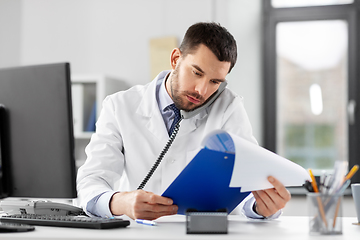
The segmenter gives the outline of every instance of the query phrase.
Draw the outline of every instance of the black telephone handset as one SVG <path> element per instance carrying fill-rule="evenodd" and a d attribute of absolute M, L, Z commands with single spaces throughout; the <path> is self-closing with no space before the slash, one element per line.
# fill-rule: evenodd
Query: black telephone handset
<path fill-rule="evenodd" d="M 164 156 L 170 147 L 176 136 L 179 130 L 181 119 L 188 119 L 193 117 L 200 113 L 201 111 L 211 105 L 218 97 L 223 91 L 227 85 L 226 81 L 220 83 L 220 85 L 217 91 L 200 107 L 192 111 L 187 112 L 187 111 L 180 110 L 181 118 L 177 123 L 173 131 L 173 132 L 169 138 L 169 140 L 160 154 L 158 158 L 148 173 L 139 186 L 138 189 L 143 189 L 146 184 L 158 166 L 162 160 Z"/>

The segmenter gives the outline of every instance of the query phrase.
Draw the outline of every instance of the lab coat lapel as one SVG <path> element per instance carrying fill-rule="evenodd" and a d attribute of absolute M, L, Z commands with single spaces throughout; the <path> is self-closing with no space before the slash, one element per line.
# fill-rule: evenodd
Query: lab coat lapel
<path fill-rule="evenodd" d="M 167 130 L 159 109 L 156 99 L 156 83 L 159 79 L 164 77 L 162 72 L 149 84 L 145 91 L 144 96 L 137 109 L 136 113 L 141 115 L 146 118 L 146 122 L 145 127 L 157 138 L 165 144 L 168 139 L 168 135 Z"/>
<path fill-rule="evenodd" d="M 180 125 L 179 136 L 186 135 L 193 131 L 195 131 L 198 126 L 199 126 L 202 119 L 207 116 L 207 111 L 206 109 L 204 110 L 195 116 L 189 119 L 183 119 Z"/>
<path fill-rule="evenodd" d="M 180 129 L 178 135 L 181 136 L 186 135 L 191 132 L 195 130 L 196 128 L 196 117 L 194 117 L 190 119 L 183 119 L 180 124 Z"/>

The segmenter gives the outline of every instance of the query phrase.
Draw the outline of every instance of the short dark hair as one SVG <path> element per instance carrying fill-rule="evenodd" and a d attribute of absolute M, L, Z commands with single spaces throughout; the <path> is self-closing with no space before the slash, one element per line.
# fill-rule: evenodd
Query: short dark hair
<path fill-rule="evenodd" d="M 229 33 L 227 29 L 221 26 L 220 24 L 212 22 L 199 22 L 189 27 L 185 34 L 184 38 L 179 48 L 181 52 L 184 57 L 188 54 L 196 51 L 200 44 L 204 44 L 206 46 L 215 54 L 219 61 L 225 61 L 231 63 L 229 73 L 236 63 L 237 55 L 237 47 L 236 42 L 233 36 Z"/>

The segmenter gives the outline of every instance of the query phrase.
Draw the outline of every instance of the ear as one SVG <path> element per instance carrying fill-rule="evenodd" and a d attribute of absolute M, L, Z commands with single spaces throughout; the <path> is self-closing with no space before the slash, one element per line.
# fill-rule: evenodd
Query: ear
<path fill-rule="evenodd" d="M 179 48 L 174 48 L 171 53 L 170 58 L 170 64 L 172 68 L 172 70 L 175 70 L 177 64 L 181 56 L 181 52 Z"/>

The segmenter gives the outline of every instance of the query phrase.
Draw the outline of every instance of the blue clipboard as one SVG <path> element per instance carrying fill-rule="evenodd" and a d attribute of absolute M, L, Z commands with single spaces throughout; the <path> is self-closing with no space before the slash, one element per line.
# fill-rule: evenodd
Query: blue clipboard
<path fill-rule="evenodd" d="M 250 192 L 241 192 L 239 187 L 235 188 L 229 187 L 233 169 L 235 154 L 231 153 L 216 151 L 204 148 L 198 152 L 198 153 L 192 160 L 183 170 L 165 191 L 165 192 L 161 195 L 172 199 L 175 205 L 179 206 L 178 214 L 186 214 L 186 209 L 195 209 L 199 211 L 216 211 L 222 209 L 226 209 L 229 214 L 242 200 L 248 196 Z"/>

